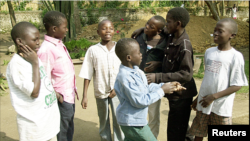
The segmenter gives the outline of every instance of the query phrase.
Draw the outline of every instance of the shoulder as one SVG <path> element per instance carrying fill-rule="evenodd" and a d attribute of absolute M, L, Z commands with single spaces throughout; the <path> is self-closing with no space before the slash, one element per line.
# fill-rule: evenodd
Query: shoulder
<path fill-rule="evenodd" d="M 91 46 L 86 50 L 89 52 L 94 52 L 99 50 L 100 49 L 99 44 L 101 43 L 97 43 L 97 44 Z"/>
<path fill-rule="evenodd" d="M 234 55 L 234 60 L 238 60 L 244 62 L 244 59 L 242 53 L 238 51 L 233 48 L 232 47 L 232 51 Z"/>

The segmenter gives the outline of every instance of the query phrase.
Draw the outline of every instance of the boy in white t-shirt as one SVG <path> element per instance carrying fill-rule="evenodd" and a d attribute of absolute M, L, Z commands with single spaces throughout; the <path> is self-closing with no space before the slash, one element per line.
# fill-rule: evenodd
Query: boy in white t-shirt
<path fill-rule="evenodd" d="M 42 63 L 36 54 L 40 46 L 39 39 L 40 37 L 38 29 L 29 22 L 20 22 L 14 26 L 11 32 L 11 36 L 18 49 L 17 54 L 14 55 L 8 65 L 7 70 L 7 79 L 9 86 L 10 90 L 10 94 L 12 105 L 17 113 L 17 121 L 19 136 L 20 141 L 55 141 L 57 140 L 56 136 L 60 129 L 60 116 L 58 107 L 57 102 L 57 96 L 52 86 L 50 81 L 47 77 Z"/>
<path fill-rule="evenodd" d="M 205 55 L 204 59 L 205 69 L 205 74 L 201 85 L 199 94 L 198 98 L 196 98 L 191 106 L 193 109 L 197 111 L 196 116 L 190 129 L 190 134 L 195 135 L 195 141 L 202 141 L 204 136 L 206 138 L 208 131 L 208 125 L 232 125 L 232 113 L 233 103 L 236 91 L 240 90 L 241 86 L 248 86 L 248 81 L 245 75 L 244 68 L 244 60 L 242 54 L 234 49 L 230 44 L 231 39 L 235 37 L 237 33 L 237 24 L 232 18 L 226 18 L 219 21 L 216 25 L 214 32 L 214 42 L 218 44 L 218 46 L 207 49 Z"/>

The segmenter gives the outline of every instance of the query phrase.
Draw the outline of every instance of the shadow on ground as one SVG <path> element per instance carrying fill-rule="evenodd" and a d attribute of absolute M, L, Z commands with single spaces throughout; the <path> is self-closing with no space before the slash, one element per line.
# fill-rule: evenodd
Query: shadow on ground
<path fill-rule="evenodd" d="M 0 132 L 0 140 L 3 141 L 18 141 L 18 140 L 10 138 L 11 137 L 6 136 L 6 133 L 4 132 Z"/>
<path fill-rule="evenodd" d="M 89 141 L 96 141 L 100 140 L 99 133 L 99 126 L 98 128 L 97 123 L 88 121 L 84 121 L 84 120 L 78 118 L 74 118 L 74 129 L 75 127 L 74 132 L 73 141 L 80 141 L 84 140 Z"/>

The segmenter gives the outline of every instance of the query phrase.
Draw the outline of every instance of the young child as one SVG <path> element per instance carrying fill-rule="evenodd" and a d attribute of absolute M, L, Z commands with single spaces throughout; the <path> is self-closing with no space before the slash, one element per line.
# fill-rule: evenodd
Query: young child
<path fill-rule="evenodd" d="M 230 44 L 231 39 L 235 37 L 237 33 L 237 23 L 233 19 L 229 18 L 225 18 L 220 20 L 216 25 L 213 35 L 214 35 L 214 42 L 218 44 L 218 46 L 207 49 L 204 56 L 205 72 L 198 97 L 194 101 L 192 105 L 191 105 L 193 109 L 197 111 L 192 125 L 190 129 L 191 134 L 195 135 L 195 141 L 202 141 L 203 137 L 206 137 L 208 132 L 208 125 L 232 125 L 232 115 L 233 103 L 235 95 L 235 92 L 239 90 L 243 86 L 248 86 L 248 81 L 244 72 L 244 60 L 242 54 L 234 49 Z"/>
<path fill-rule="evenodd" d="M 74 122 L 73 122 L 75 110 L 75 95 L 77 95 L 75 80 L 75 73 L 73 64 L 66 47 L 61 40 L 65 37 L 68 30 L 67 27 L 67 20 L 64 14 L 60 12 L 56 11 L 50 11 L 45 14 L 43 21 L 47 33 L 44 37 L 44 41 L 41 46 L 38 52 L 38 56 L 44 64 L 45 70 L 48 74 L 48 78 L 52 83 L 55 90 L 60 96 L 58 99 L 59 103 L 58 104 L 61 116 L 60 131 L 57 136 L 59 141 L 63 140 L 72 141 L 73 137 L 74 129 Z"/>
<path fill-rule="evenodd" d="M 99 129 L 99 133 L 102 141 L 112 141 L 111 135 L 109 114 L 109 105 L 111 106 L 111 110 L 113 118 L 114 141 L 121 141 L 125 138 L 117 122 L 115 109 L 118 107 L 119 101 L 114 90 L 114 85 L 117 74 L 119 70 L 119 66 L 121 62 L 115 53 L 115 48 L 116 42 L 112 41 L 112 38 L 114 34 L 114 27 L 111 21 L 107 20 L 103 20 L 98 24 L 98 28 L 97 33 L 101 38 L 101 42 L 91 47 L 87 50 L 81 70 L 79 76 L 84 78 L 84 83 L 82 103 L 82 108 L 85 109 L 87 108 L 88 99 L 87 96 L 87 92 L 90 81 L 93 75 L 94 90 L 96 101 L 100 125 Z"/>
<path fill-rule="evenodd" d="M 185 140 L 191 110 L 190 106 L 192 103 L 193 98 L 197 93 L 195 82 L 193 78 L 193 67 L 194 63 L 193 58 L 193 51 L 192 46 L 187 33 L 186 34 L 185 27 L 189 21 L 189 14 L 187 10 L 183 8 L 179 7 L 178 8 L 174 8 L 168 11 L 166 18 L 167 23 L 166 26 L 168 34 L 167 41 L 167 46 L 164 52 L 164 57 L 162 65 L 162 73 L 151 73 L 147 74 L 147 78 L 149 83 L 153 82 L 157 83 L 164 82 L 178 81 L 188 90 L 175 92 L 171 95 L 166 95 L 169 101 L 169 108 L 167 133 L 167 141 L 180 141 Z"/>
<path fill-rule="evenodd" d="M 164 52 L 167 43 L 165 39 L 166 35 L 161 33 L 166 24 L 166 22 L 164 18 L 160 16 L 153 16 L 153 17 L 149 19 L 147 23 L 145 25 L 144 32 L 141 33 L 136 39 L 140 46 L 140 51 L 142 54 L 142 61 L 139 67 L 142 71 L 143 69 L 145 73 L 153 73 L 151 72 L 157 73 L 162 72 L 162 61 L 164 57 Z M 148 124 L 152 132 L 156 138 L 158 137 L 160 125 L 160 109 L 161 99 L 158 100 L 158 101 L 152 104 L 148 107 L 149 122 Z"/>
<path fill-rule="evenodd" d="M 13 28 L 11 32 L 11 36 L 18 50 L 16 55 L 15 53 L 8 65 L 7 70 L 7 79 L 10 90 L 10 96 L 12 105 L 17 113 L 17 121 L 19 136 L 19 141 L 38 141 L 36 140 L 45 141 L 57 141 L 56 135 L 59 131 L 60 127 L 60 116 L 56 98 L 57 98 L 56 94 L 51 84 L 51 82 L 48 78 L 42 63 L 38 57 L 36 53 L 38 50 L 40 45 L 39 40 L 40 37 L 38 29 L 29 22 L 21 22 L 16 24 Z"/>
<path fill-rule="evenodd" d="M 162 98 L 164 95 L 164 93 L 170 94 L 177 90 L 181 90 L 185 89 L 177 82 L 166 83 L 156 84 L 152 83 L 148 85 L 146 77 L 144 73 L 138 67 L 142 60 L 142 54 L 140 53 L 140 49 L 139 45 L 136 40 L 129 38 L 123 38 L 118 41 L 116 47 L 115 51 L 122 63 L 120 66 L 119 72 L 116 79 L 115 84 L 115 91 L 120 101 L 120 103 L 116 110 L 117 112 L 117 120 L 123 131 L 125 135 L 125 140 L 136 141 L 155 141 L 157 140 L 151 131 L 147 123 L 147 118 L 148 106 Z"/>

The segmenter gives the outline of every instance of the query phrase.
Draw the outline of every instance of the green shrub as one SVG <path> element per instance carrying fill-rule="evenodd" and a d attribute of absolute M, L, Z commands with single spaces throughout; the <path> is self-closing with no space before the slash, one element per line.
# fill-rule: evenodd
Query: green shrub
<path fill-rule="evenodd" d="M 76 59 L 82 57 L 84 57 L 88 48 L 92 45 L 96 44 L 92 42 L 91 42 L 84 38 L 83 38 L 79 40 L 72 40 L 68 42 L 65 43 L 65 45 L 67 48 L 69 52 L 71 59 Z"/>

